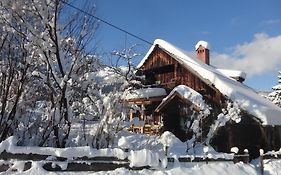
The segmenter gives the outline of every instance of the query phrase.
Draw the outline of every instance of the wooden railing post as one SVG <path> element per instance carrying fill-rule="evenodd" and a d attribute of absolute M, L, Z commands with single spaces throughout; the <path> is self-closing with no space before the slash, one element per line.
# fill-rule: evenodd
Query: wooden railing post
<path fill-rule="evenodd" d="M 264 152 L 261 148 L 260 150 L 260 167 L 261 175 L 264 175 L 264 167 L 263 158 Z"/>
<path fill-rule="evenodd" d="M 264 175 L 264 166 L 263 159 L 263 155 L 261 155 L 260 158 L 260 167 L 261 175 Z"/>
<path fill-rule="evenodd" d="M 168 156 L 168 152 L 169 146 L 165 146 L 165 155 Z"/>

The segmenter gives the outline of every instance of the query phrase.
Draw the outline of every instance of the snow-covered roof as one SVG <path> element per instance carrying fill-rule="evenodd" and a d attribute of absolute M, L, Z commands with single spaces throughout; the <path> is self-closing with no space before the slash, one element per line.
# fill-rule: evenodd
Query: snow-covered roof
<path fill-rule="evenodd" d="M 193 104 L 197 106 L 201 109 L 205 109 L 206 106 L 203 99 L 202 95 L 194 90 L 184 85 L 179 85 L 173 89 L 168 96 L 164 98 L 158 107 L 158 108 L 160 107 L 169 99 L 176 93 L 177 93 L 183 98 L 189 101 Z"/>
<path fill-rule="evenodd" d="M 123 94 L 122 99 L 127 100 L 134 99 L 149 98 L 154 97 L 163 96 L 167 95 L 166 90 L 162 88 L 146 88 L 144 89 L 130 90 L 126 90 Z"/>
<path fill-rule="evenodd" d="M 201 46 L 205 48 L 210 50 L 210 44 L 208 42 L 204 41 L 200 40 L 202 41 L 199 41 L 195 46 L 195 48 L 197 51 L 200 46 Z"/>
<path fill-rule="evenodd" d="M 231 78 L 239 77 L 244 79 L 245 81 L 246 77 L 246 73 L 242 71 L 237 70 L 223 69 L 218 69 L 216 70 L 228 77 Z"/>
<path fill-rule="evenodd" d="M 208 81 L 224 95 L 236 102 L 237 102 L 242 109 L 255 116 L 261 120 L 263 125 L 281 125 L 281 108 L 273 104 L 273 103 L 257 94 L 254 90 L 241 83 L 232 80 L 214 68 L 200 61 L 201 60 L 191 58 L 186 52 L 161 39 L 157 39 L 146 55 L 141 61 L 137 67 L 140 68 L 145 62 L 153 51 L 156 45 L 171 55 L 180 63 L 187 68 L 194 71 L 204 79 Z"/>

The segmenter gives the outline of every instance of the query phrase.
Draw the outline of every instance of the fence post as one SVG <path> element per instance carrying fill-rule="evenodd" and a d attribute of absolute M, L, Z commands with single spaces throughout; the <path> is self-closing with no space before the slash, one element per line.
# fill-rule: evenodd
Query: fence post
<path fill-rule="evenodd" d="M 244 152 L 243 157 L 244 155 L 243 162 L 245 163 L 249 163 L 250 162 L 249 153 L 248 149 L 244 149 Z"/>
<path fill-rule="evenodd" d="M 206 162 L 207 165 L 208 163 L 208 157 L 209 147 L 208 146 L 204 146 L 203 149 L 204 154 L 204 158 Z"/>
<path fill-rule="evenodd" d="M 263 155 L 261 155 L 260 158 L 260 167 L 261 175 L 264 175 L 264 168 L 263 159 Z"/>
<path fill-rule="evenodd" d="M 168 152 L 169 146 L 165 146 L 164 150 L 165 148 L 165 155 L 168 156 Z"/>
<path fill-rule="evenodd" d="M 264 167 L 263 158 L 264 152 L 261 148 L 260 150 L 260 167 L 261 175 L 264 175 Z"/>

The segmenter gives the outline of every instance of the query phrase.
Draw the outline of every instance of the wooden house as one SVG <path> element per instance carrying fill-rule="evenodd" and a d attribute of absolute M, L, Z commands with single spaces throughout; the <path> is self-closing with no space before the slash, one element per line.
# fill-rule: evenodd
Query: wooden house
<path fill-rule="evenodd" d="M 184 51 L 163 40 L 157 39 L 146 55 L 141 61 L 137 67 L 138 69 L 137 74 L 145 77 L 142 83 L 154 90 L 165 89 L 166 94 L 148 93 L 145 98 L 134 97 L 126 99 L 127 103 L 138 105 L 142 109 L 138 111 L 145 123 L 142 127 L 148 126 L 148 128 L 154 124 L 159 126 L 163 125 L 162 129 L 171 131 L 179 138 L 184 141 L 192 137 L 192 132 L 186 128 L 182 128 L 182 119 L 191 118 L 195 112 L 200 113 L 200 107 L 180 93 L 175 92 L 175 89 L 180 86 L 193 94 L 200 96 L 211 108 L 211 115 L 201 122 L 203 128 L 207 131 L 210 126 L 226 106 L 229 101 L 238 104 L 241 111 L 240 115 L 242 115 L 240 123 L 233 122 L 229 122 L 226 126 L 219 129 L 212 140 L 213 147 L 218 151 L 229 152 L 231 147 L 236 146 L 241 150 L 248 149 L 253 157 L 257 156 L 259 149 L 271 150 L 272 149 L 279 149 L 281 141 L 280 129 L 281 121 L 281 109 L 257 94 L 254 90 L 242 84 L 246 77 L 245 73 L 233 70 L 217 69 L 210 65 L 210 51 L 209 44 L 204 41 L 199 41 L 196 46 L 197 58 L 192 58 Z M 208 133 L 203 131 L 202 137 L 206 137 Z M 151 119 L 146 122 L 147 116 Z M 132 121 L 134 114 L 130 115 Z"/>

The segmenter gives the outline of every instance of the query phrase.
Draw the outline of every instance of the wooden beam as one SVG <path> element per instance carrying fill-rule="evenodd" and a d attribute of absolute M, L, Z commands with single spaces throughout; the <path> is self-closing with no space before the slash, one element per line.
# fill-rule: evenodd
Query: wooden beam
<path fill-rule="evenodd" d="M 157 97 L 143 98 L 135 99 L 123 100 L 123 103 L 132 104 L 150 104 L 154 102 L 158 102 L 162 101 L 165 96 L 159 96 Z"/>

